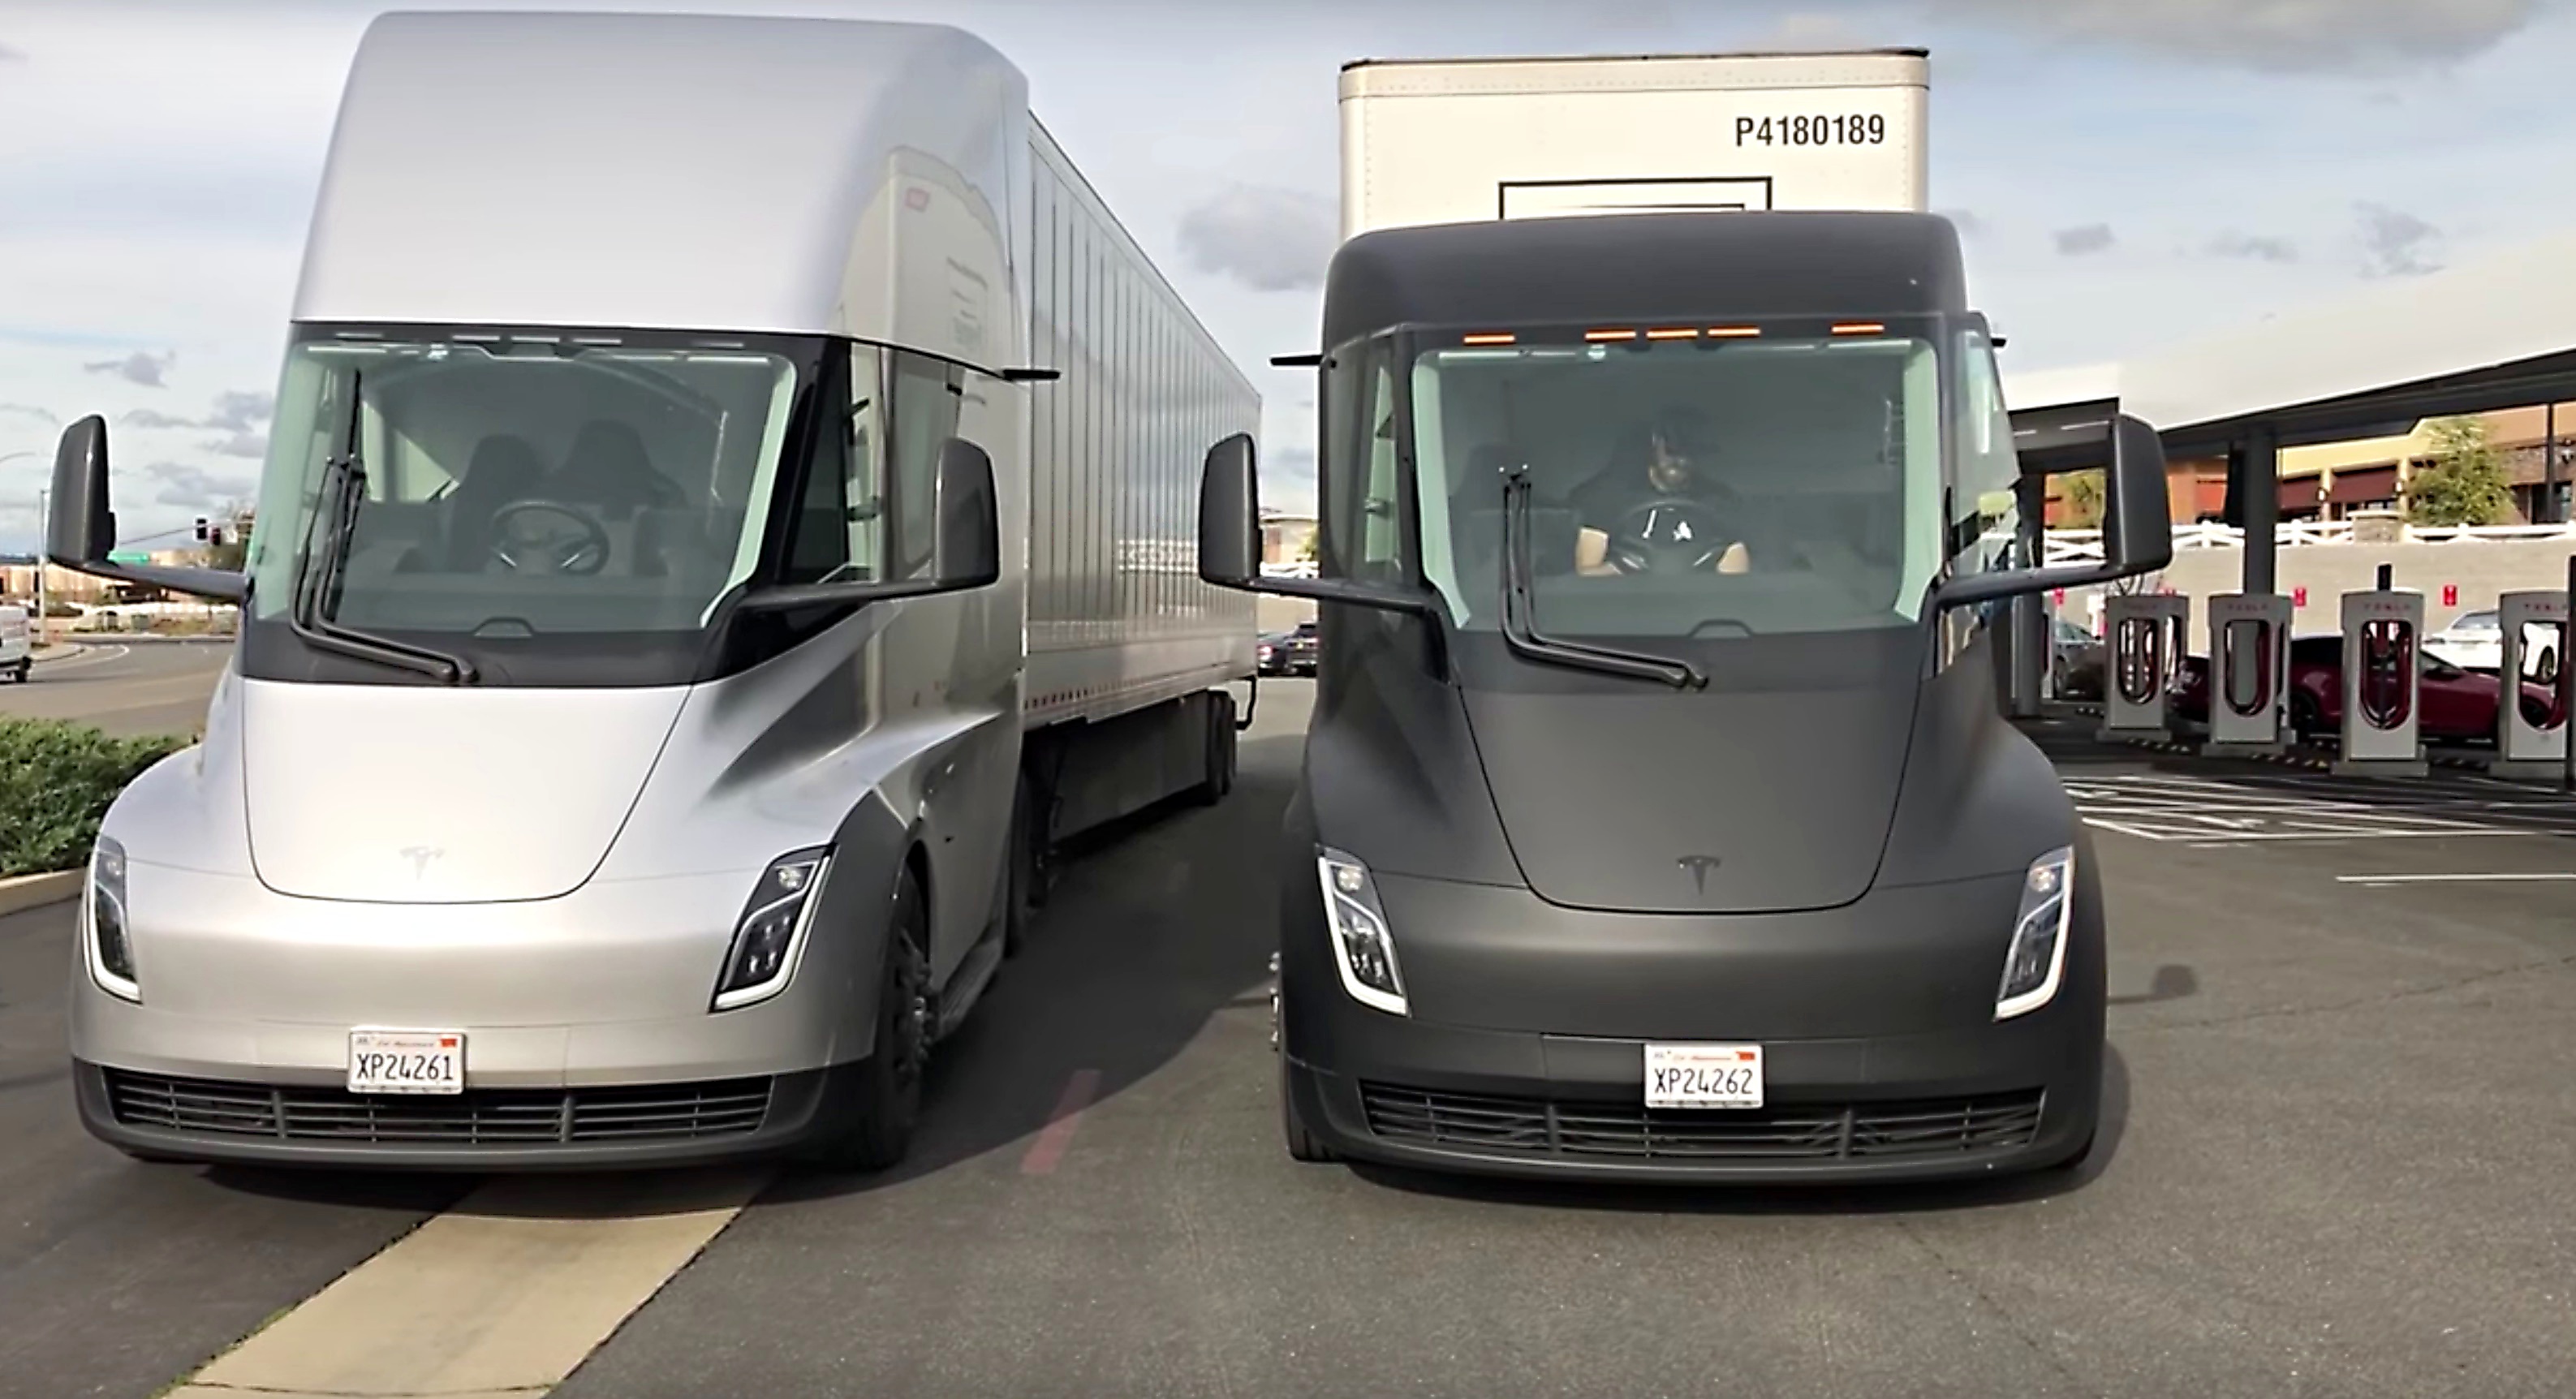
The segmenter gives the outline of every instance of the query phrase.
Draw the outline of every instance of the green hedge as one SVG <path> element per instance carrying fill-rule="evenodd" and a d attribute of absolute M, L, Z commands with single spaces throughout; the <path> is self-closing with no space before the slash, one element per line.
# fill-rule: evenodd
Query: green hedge
<path fill-rule="evenodd" d="M 189 734 L 119 738 L 88 725 L 61 721 L 0 717 L 0 877 L 76 868 L 84 864 L 100 822 L 116 795 L 155 761 L 196 741 Z"/>

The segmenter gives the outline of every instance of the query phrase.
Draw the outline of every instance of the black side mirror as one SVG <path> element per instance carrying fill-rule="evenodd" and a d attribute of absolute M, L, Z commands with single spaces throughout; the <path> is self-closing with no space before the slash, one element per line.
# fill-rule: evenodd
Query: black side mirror
<path fill-rule="evenodd" d="M 942 588 L 971 589 L 991 585 L 1000 577 L 1000 536 L 996 487 L 989 453 L 974 443 L 952 438 L 942 445 L 935 484 L 937 531 L 932 573 Z"/>
<path fill-rule="evenodd" d="M 1252 589 L 1259 579 L 1258 506 L 1255 445 L 1250 435 L 1238 433 L 1215 444 L 1205 456 L 1199 511 L 1199 574 L 1202 580 L 1220 587 Z"/>
<path fill-rule="evenodd" d="M 54 472 L 49 525 L 43 547 L 46 562 L 111 580 L 143 584 L 218 601 L 238 603 L 248 595 L 247 573 L 199 567 L 119 564 L 110 560 L 118 532 L 109 497 L 109 460 L 106 423 L 95 413 L 69 424 L 60 438 Z"/>
<path fill-rule="evenodd" d="M 60 437 L 54 471 L 49 529 L 45 545 L 47 562 L 81 571 L 106 562 L 115 545 L 116 529 L 109 499 L 107 428 L 102 417 L 92 414 L 69 424 Z"/>
<path fill-rule="evenodd" d="M 2156 429 L 2139 419 L 2122 414 L 2113 425 L 2110 440 L 2112 462 L 2105 473 L 2104 562 L 2099 565 L 2026 568 L 1958 575 L 1945 580 L 1935 596 L 1935 605 L 1947 609 L 2066 587 L 2091 586 L 2166 568 L 2173 554 L 2165 456 Z"/>
<path fill-rule="evenodd" d="M 2142 420 L 2123 414 L 2113 423 L 2111 466 L 2105 474 L 2106 495 L 2103 529 L 2104 561 L 2125 576 L 2162 569 L 2170 564 L 2173 553 L 2166 459 L 2156 430 Z"/>

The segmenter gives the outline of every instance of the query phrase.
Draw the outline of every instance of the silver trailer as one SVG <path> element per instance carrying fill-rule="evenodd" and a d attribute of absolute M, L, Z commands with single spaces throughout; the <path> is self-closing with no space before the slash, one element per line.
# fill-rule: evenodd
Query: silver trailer
<path fill-rule="evenodd" d="M 242 632 L 210 706 L 203 743 L 144 772 L 107 812 L 82 901 L 70 1029 L 80 1110 L 93 1133 L 141 1157 L 485 1170 L 661 1164 L 794 1151 L 853 1168 L 883 1167 L 904 1152 L 931 1048 L 966 1015 L 1027 923 L 1055 840 L 1181 794 L 1220 798 L 1233 780 L 1236 683 L 1254 676 L 1254 602 L 1198 579 L 1193 514 L 1201 454 L 1258 422 L 1257 396 L 1028 111 L 1025 79 L 1000 53 L 957 29 L 909 24 L 658 15 L 397 13 L 376 20 L 356 53 L 311 228 L 245 573 L 116 565 L 104 423 L 89 417 L 64 434 L 49 555 L 58 564 L 242 603 Z"/>

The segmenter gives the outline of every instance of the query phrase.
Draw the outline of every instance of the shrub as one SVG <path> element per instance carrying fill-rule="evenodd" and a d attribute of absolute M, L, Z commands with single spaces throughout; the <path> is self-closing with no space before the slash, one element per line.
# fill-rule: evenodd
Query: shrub
<path fill-rule="evenodd" d="M 121 738 L 87 725 L 62 721 L 0 717 L 0 877 L 76 868 L 85 861 L 104 814 L 118 793 L 154 762 L 195 742 L 190 734 Z"/>

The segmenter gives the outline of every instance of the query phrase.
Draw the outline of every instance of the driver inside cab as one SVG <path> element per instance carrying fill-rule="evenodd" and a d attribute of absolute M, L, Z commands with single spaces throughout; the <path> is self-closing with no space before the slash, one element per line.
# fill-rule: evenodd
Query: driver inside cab
<path fill-rule="evenodd" d="M 1660 555 L 1692 569 L 1711 568 L 1720 573 L 1744 573 L 1751 563 L 1744 543 L 1726 527 L 1733 494 L 1714 479 L 1714 435 L 1704 414 L 1688 408 L 1668 407 L 1655 417 L 1634 447 L 1616 454 L 1607 467 L 1573 492 L 1570 501 L 1580 518 L 1574 559 L 1578 574 L 1601 576 L 1646 569 L 1650 556 Z"/>

